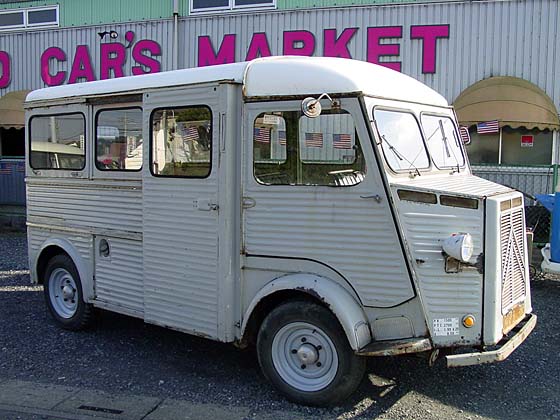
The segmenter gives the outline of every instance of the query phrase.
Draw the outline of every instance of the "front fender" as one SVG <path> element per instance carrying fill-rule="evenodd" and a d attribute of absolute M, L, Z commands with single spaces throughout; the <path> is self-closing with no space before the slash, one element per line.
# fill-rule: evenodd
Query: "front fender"
<path fill-rule="evenodd" d="M 90 267 L 83 258 L 75 246 L 68 240 L 60 238 L 50 238 L 42 244 L 39 251 L 36 255 L 32 265 L 33 269 L 33 281 L 37 283 L 37 265 L 41 255 L 46 248 L 53 246 L 60 248 L 68 254 L 74 263 L 79 273 L 82 286 L 83 298 L 86 303 L 92 300 L 94 296 L 93 278 Z"/>
<path fill-rule="evenodd" d="M 294 290 L 306 293 L 322 301 L 333 313 L 339 321 L 353 350 L 357 351 L 370 343 L 372 338 L 367 318 L 358 301 L 344 288 L 330 279 L 311 274 L 290 274 L 275 279 L 268 283 L 256 294 L 245 312 L 242 325 L 242 335 L 245 334 L 248 322 L 253 311 L 261 300 L 279 291 L 288 290 Z"/>

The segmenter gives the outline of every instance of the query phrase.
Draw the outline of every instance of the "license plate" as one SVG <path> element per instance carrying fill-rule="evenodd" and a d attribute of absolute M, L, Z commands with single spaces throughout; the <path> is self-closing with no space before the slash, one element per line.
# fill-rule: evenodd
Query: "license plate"
<path fill-rule="evenodd" d="M 522 302 L 513 307 L 503 318 L 503 331 L 502 329 L 503 334 L 506 334 L 514 328 L 524 317 L 525 313 L 524 302 Z"/>

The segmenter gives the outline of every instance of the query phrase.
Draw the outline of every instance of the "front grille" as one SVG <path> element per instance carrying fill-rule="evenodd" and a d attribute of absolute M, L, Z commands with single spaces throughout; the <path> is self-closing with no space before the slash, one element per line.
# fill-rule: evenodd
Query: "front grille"
<path fill-rule="evenodd" d="M 528 272 L 525 245 L 525 236 L 523 207 L 518 207 L 501 212 L 500 220 L 500 237 L 501 259 L 502 285 L 502 314 L 506 314 L 516 303 L 523 301 L 526 294 L 526 276 Z"/>

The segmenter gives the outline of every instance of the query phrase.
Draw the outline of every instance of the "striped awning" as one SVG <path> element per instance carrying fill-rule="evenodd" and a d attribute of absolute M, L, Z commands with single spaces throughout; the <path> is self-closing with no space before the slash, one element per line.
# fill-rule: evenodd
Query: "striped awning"
<path fill-rule="evenodd" d="M 25 124 L 25 113 L 23 107 L 23 103 L 29 91 L 25 90 L 9 92 L 0 98 L 0 128 L 23 128 Z"/>
<path fill-rule="evenodd" d="M 505 77 L 501 76 L 488 78 L 471 85 L 459 95 L 453 104 L 455 108 L 460 124 L 470 126 L 482 122 L 498 120 L 500 127 L 507 126 L 514 128 L 523 127 L 530 129 L 537 128 L 541 130 L 549 129 L 554 130 L 560 129 L 560 119 L 555 105 L 545 92 L 537 86 L 525 80 L 513 77 Z"/>

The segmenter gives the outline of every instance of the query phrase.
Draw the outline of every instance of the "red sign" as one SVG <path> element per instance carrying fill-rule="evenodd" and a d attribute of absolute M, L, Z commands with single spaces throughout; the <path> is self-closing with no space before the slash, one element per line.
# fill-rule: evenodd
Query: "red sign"
<path fill-rule="evenodd" d="M 521 147 L 533 147 L 534 140 L 534 136 L 532 135 L 522 135 L 521 138 Z"/>

